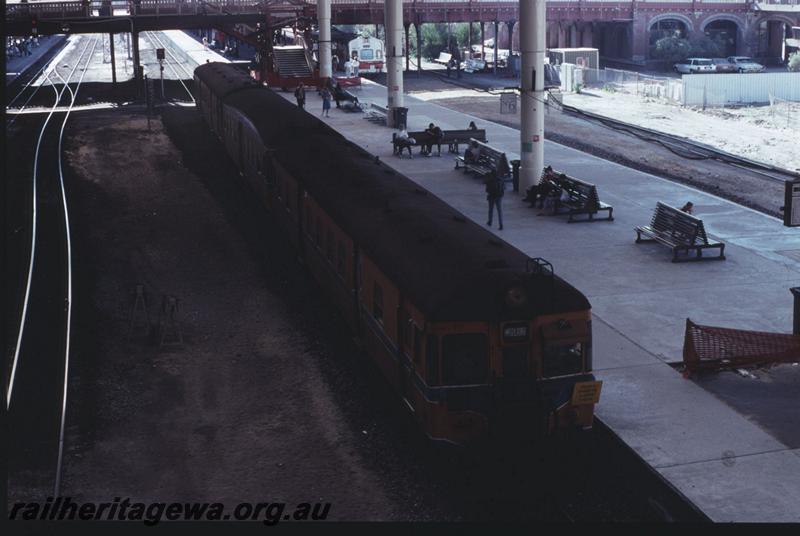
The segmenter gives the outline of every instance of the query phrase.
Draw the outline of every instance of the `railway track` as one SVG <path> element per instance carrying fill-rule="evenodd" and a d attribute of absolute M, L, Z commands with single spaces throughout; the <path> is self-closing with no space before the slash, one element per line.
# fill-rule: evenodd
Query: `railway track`
<path fill-rule="evenodd" d="M 6 392 L 9 440 L 8 487 L 41 496 L 58 495 L 60 490 L 72 322 L 72 250 L 68 207 L 61 155 L 65 128 L 82 82 L 99 41 L 97 37 L 90 37 L 79 51 L 74 66 L 65 68 L 54 65 L 44 69 L 43 78 L 53 91 L 53 105 L 41 124 L 35 151 L 31 187 L 31 215 L 29 260 L 21 314 Z"/>
<path fill-rule="evenodd" d="M 169 68 L 176 79 L 187 93 L 191 101 L 195 102 L 194 96 L 189 88 L 183 80 L 192 80 L 194 77 L 193 70 L 185 66 L 186 61 L 181 61 L 170 49 L 168 45 L 159 35 L 160 32 L 144 32 L 144 35 L 154 49 L 161 48 L 165 49 L 165 65 Z"/>
<path fill-rule="evenodd" d="M 749 171 L 766 180 L 777 183 L 782 183 L 787 180 L 795 180 L 800 179 L 800 170 L 793 171 L 766 164 L 735 155 L 689 139 L 657 131 L 581 110 L 578 108 L 560 103 L 554 105 L 553 100 L 548 100 L 547 105 L 561 111 L 635 136 L 643 140 L 660 145 L 677 156 L 691 160 L 713 160 L 732 167 Z M 432 76 L 452 85 L 496 95 L 503 88 L 487 89 L 454 79 L 434 71 L 424 71 L 427 76 Z"/>

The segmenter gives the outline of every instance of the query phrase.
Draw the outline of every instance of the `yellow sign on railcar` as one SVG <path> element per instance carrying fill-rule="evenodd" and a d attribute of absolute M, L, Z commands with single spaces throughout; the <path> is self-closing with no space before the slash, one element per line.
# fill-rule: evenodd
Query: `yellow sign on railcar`
<path fill-rule="evenodd" d="M 579 382 L 575 384 L 571 400 L 571 404 L 574 405 L 597 404 L 599 401 L 602 385 L 602 381 L 594 381 L 590 382 Z"/>

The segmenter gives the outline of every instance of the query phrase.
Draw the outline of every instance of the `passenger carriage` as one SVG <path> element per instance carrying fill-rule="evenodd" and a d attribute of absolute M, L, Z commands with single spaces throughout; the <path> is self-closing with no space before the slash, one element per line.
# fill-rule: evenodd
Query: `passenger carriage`
<path fill-rule="evenodd" d="M 405 177 L 391 169 L 317 119 L 249 78 L 231 65 L 211 63 L 196 68 L 195 77 L 199 108 L 259 197 L 302 256 L 308 268 L 332 302 L 336 304 L 374 362 L 427 435 L 434 440 L 465 446 L 497 434 L 541 436 L 562 428 L 591 428 L 600 385 L 592 377 L 591 308 L 585 296 L 554 274 L 546 260 L 530 259 L 511 245 L 499 239 Z"/>

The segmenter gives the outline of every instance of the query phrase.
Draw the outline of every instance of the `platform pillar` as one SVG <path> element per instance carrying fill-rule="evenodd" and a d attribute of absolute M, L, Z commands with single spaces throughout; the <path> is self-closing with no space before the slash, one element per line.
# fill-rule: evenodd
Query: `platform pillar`
<path fill-rule="evenodd" d="M 789 289 L 794 297 L 794 305 L 793 328 L 793 334 L 800 337 L 800 287 L 794 287 Z"/>
<path fill-rule="evenodd" d="M 317 0 L 317 11 L 319 34 L 318 51 L 319 49 L 319 71 L 322 84 L 332 77 L 331 35 L 331 0 Z"/>
<path fill-rule="evenodd" d="M 546 0 L 520 0 L 520 45 L 522 57 L 521 78 L 521 158 L 519 187 L 521 192 L 526 191 L 531 186 L 539 182 L 544 165 L 544 65 L 546 18 Z"/>
<path fill-rule="evenodd" d="M 395 122 L 393 110 L 404 106 L 402 61 L 403 57 L 403 23 L 402 0 L 385 0 L 384 7 L 384 22 L 386 50 L 385 52 L 387 72 L 387 83 L 388 105 L 390 112 L 387 118 L 387 127 L 399 127 Z"/>

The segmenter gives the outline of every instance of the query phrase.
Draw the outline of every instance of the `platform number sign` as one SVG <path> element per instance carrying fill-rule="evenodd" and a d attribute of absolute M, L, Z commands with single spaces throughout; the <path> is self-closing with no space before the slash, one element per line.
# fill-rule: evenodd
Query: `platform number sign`
<path fill-rule="evenodd" d="M 165 49 L 163 48 L 160 48 L 156 49 L 156 58 L 159 60 L 164 60 L 165 58 Z"/>
<path fill-rule="evenodd" d="M 784 226 L 800 226 L 800 179 L 796 180 L 790 181 L 785 181 Z"/>

